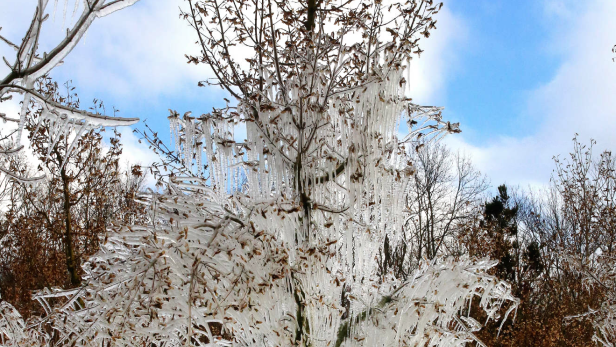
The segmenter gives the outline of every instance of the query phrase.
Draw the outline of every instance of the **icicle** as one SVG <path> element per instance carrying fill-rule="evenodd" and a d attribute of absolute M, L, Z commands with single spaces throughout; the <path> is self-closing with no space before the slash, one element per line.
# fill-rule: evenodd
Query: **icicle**
<path fill-rule="evenodd" d="M 87 120 L 84 120 L 83 124 L 82 125 L 79 129 L 76 135 L 67 151 L 66 151 L 64 159 L 59 168 L 63 168 L 68 160 L 72 151 L 72 150 L 85 130 L 87 129 L 89 125 Z"/>
<path fill-rule="evenodd" d="M 53 17 L 52 18 L 52 19 L 55 24 L 56 9 L 57 11 L 58 0 L 55 0 L 54 3 Z"/>
<path fill-rule="evenodd" d="M 62 27 L 64 28 L 65 26 L 66 16 L 68 5 L 68 0 L 65 0 L 64 4 L 63 15 Z"/>
<path fill-rule="evenodd" d="M 50 128 L 50 136 L 53 140 L 53 142 L 51 146 L 49 146 L 47 152 L 45 161 L 47 161 L 48 160 L 51 153 L 52 148 L 54 148 L 57 144 L 60 139 L 65 132 L 64 130 L 69 122 L 69 118 L 67 116 L 63 121 L 62 123 L 57 123 L 57 121 L 55 122 L 53 128 L 55 128 L 52 134 L 51 127 Z"/>
<path fill-rule="evenodd" d="M 21 109 L 19 122 L 17 132 L 17 137 L 16 144 L 18 147 L 21 143 L 21 138 L 23 130 L 25 123 L 27 111 L 31 100 L 31 95 L 28 93 L 26 93 L 24 99 Z M 34 85 L 33 81 L 27 77 L 24 80 L 24 84 L 26 88 L 32 88 Z"/>
<path fill-rule="evenodd" d="M 72 18 L 74 18 L 77 12 L 77 11 L 79 8 L 80 1 L 79 0 L 75 0 L 75 4 L 73 9 Z"/>

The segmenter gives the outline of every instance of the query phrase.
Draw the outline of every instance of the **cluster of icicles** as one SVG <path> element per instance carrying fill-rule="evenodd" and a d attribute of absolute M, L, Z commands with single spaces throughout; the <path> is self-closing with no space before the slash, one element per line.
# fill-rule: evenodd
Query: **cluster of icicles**
<path fill-rule="evenodd" d="M 7 154 L 14 154 L 19 152 L 24 148 L 22 144 L 22 136 L 27 116 L 32 112 L 38 112 L 36 119 L 37 125 L 32 132 L 37 133 L 43 124 L 48 131 L 45 135 L 48 141 L 46 160 L 60 141 L 67 140 L 68 146 L 66 153 L 71 153 L 81 136 L 94 129 L 105 127 L 110 127 L 131 125 L 138 122 L 138 118 L 128 118 L 112 117 L 96 114 L 59 104 L 51 100 L 50 96 L 46 97 L 36 92 L 25 93 L 18 122 L 17 135 L 14 148 L 1 152 L 0 155 Z M 23 177 L 0 167 L 0 171 L 8 175 L 13 179 L 25 184 L 34 184 L 45 176 Z M 33 86 L 29 77 L 24 79 L 27 87 L 32 90 Z M 66 155 L 65 160 L 70 157 Z M 61 166 L 65 165 L 64 161 Z"/>
<path fill-rule="evenodd" d="M 304 194 L 312 212 L 308 223 L 302 213 L 286 216 L 304 228 L 286 228 L 277 233 L 293 246 L 320 242 L 324 239 L 344 239 L 344 259 L 339 259 L 358 282 L 374 270 L 374 257 L 386 234 L 393 240 L 399 235 L 406 216 L 404 212 L 408 178 L 415 172 L 408 151 L 414 147 L 408 145 L 422 133 L 435 137 L 456 129 L 444 127 L 440 117 L 440 107 L 420 108 L 410 104 L 404 96 L 403 69 L 377 70 L 378 79 L 357 89 L 333 94 L 328 88 L 326 72 L 318 69 L 290 77 L 285 84 L 285 96 L 271 74 L 265 74 L 263 98 L 256 105 L 241 103 L 236 107 L 199 117 L 180 116 L 172 110 L 170 118 L 172 138 L 191 175 L 202 178 L 223 202 L 229 195 L 240 192 L 255 201 L 275 199 L 284 200 L 300 209 L 300 194 Z M 412 128 L 404 139 L 398 139 L 401 120 L 421 124 L 417 129 Z M 303 95 L 300 85 L 314 85 L 316 90 L 308 97 Z M 298 121 L 304 124 L 303 132 L 298 127 Z"/>
<path fill-rule="evenodd" d="M 600 307 L 594 309 L 589 307 L 587 312 L 574 316 L 568 317 L 567 320 L 574 320 L 587 316 L 591 317 L 595 333 L 592 338 L 599 345 L 605 347 L 614 347 L 616 339 L 616 267 L 614 266 L 616 258 L 606 253 L 597 252 L 592 257 L 593 265 L 584 264 L 577 256 L 567 256 L 566 258 L 585 278 L 585 284 L 589 287 L 596 286 L 600 286 L 606 290 L 606 297 Z"/>

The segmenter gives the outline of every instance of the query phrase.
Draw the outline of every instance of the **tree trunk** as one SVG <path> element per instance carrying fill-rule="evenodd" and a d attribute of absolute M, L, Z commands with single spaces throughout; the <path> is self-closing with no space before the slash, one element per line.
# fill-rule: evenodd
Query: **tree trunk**
<path fill-rule="evenodd" d="M 62 166 L 60 170 L 60 176 L 62 181 L 63 195 L 63 206 L 65 230 L 64 231 L 64 246 L 67 270 L 69 274 L 70 283 L 74 286 L 79 286 L 81 283 L 81 279 L 77 272 L 78 261 L 77 261 L 73 244 L 72 225 L 70 197 L 70 187 L 69 189 L 70 179 L 67 174 L 64 166 Z M 58 165 L 62 165 L 63 163 L 62 157 L 56 148 L 56 156 L 58 161 Z"/>

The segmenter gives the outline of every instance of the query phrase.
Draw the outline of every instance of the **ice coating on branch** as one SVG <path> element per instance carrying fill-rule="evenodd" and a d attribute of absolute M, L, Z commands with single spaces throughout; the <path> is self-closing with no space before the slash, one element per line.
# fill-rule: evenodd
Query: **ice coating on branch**
<path fill-rule="evenodd" d="M 598 286 L 605 290 L 605 295 L 604 300 L 599 307 L 595 308 L 588 307 L 588 311 L 577 315 L 571 316 L 565 319 L 572 320 L 590 316 L 595 332 L 593 339 L 597 344 L 603 347 L 614 347 L 616 339 L 616 270 L 615 266 L 616 258 L 598 249 L 592 256 L 592 261 L 588 262 L 581 261 L 579 256 L 565 254 L 563 257 L 583 276 L 585 285 L 589 287 Z"/>
<path fill-rule="evenodd" d="M 290 230 L 296 223 L 289 214 L 287 223 L 263 216 L 264 212 L 290 208 L 280 201 L 263 201 L 230 211 L 231 205 L 244 206 L 246 197 L 239 196 L 221 205 L 215 193 L 196 179 L 178 178 L 172 188 L 174 193 L 150 196 L 158 222 L 154 228 L 123 227 L 111 235 L 103 249 L 86 264 L 87 284 L 82 290 L 41 292 L 34 296 L 47 307 L 50 300 L 65 297 L 69 300 L 58 312 L 49 311 L 56 329 L 67 341 L 90 342 L 113 338 L 115 346 L 139 346 L 146 342 L 159 346 L 183 346 L 189 337 L 194 346 L 230 346 L 233 339 L 236 346 L 282 346 L 293 345 L 297 325 L 309 321 L 308 333 L 314 346 L 391 346 L 421 344 L 431 346 L 461 346 L 476 339 L 472 333 L 481 325 L 465 315 L 473 297 L 478 297 L 480 306 L 492 317 L 504 304 L 513 311 L 517 302 L 507 285 L 486 273 L 496 262 L 450 261 L 424 264 L 405 282 L 392 280 L 377 286 L 355 284 L 347 295 L 351 303 L 349 313 L 340 299 L 349 276 L 345 276 L 342 241 L 333 240 L 309 247 L 290 250 L 288 243 L 281 240 L 278 230 Z M 298 317 L 298 296 L 304 304 L 302 317 Z M 365 283 L 377 284 L 377 278 L 366 278 Z M 175 194 L 182 190 L 191 194 Z M 295 262 L 289 255 L 295 253 Z"/>
<path fill-rule="evenodd" d="M 97 17 L 103 17 L 120 10 L 133 5 L 140 0 L 114 0 L 104 4 L 103 4 L 97 12 Z"/>
<path fill-rule="evenodd" d="M 358 339 L 363 339 L 362 346 L 394 346 L 398 345 L 437 346 L 463 346 L 469 343 L 483 344 L 472 334 L 482 328 L 480 323 L 460 312 L 469 311 L 473 298 L 479 298 L 479 306 L 487 312 L 489 316 L 495 316 L 503 304 L 509 306 L 502 319 L 506 319 L 515 310 L 518 300 L 512 296 L 510 286 L 485 272 L 496 265 L 498 261 L 481 261 L 477 262 L 465 261 L 458 262 L 448 261 L 443 263 L 424 264 L 413 274 L 412 279 L 395 290 L 393 294 L 384 298 L 377 306 L 372 308 L 372 317 L 364 320 L 354 327 Z"/>
<path fill-rule="evenodd" d="M 8 303 L 3 301 L 4 302 L 0 302 L 0 344 L 19 343 L 26 339 L 25 332 L 25 324 L 20 314 L 13 306 Z"/>
<path fill-rule="evenodd" d="M 6 302 L 2 301 L 0 304 L 0 346 L 5 347 L 34 347 L 46 345 L 49 340 L 47 334 L 34 329 L 29 329 L 20 314 L 13 306 Z"/>
<path fill-rule="evenodd" d="M 596 332 L 592 339 L 604 347 L 614 347 L 614 343 L 610 342 L 616 337 L 616 304 L 613 304 L 613 299 L 611 300 L 606 300 L 599 309 L 595 311 L 590 312 L 595 315 L 593 322 Z"/>

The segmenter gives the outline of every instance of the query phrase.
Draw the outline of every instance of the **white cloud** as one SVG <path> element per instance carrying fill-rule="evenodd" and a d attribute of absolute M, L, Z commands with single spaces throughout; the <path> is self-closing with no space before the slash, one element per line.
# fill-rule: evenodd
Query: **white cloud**
<path fill-rule="evenodd" d="M 411 69 L 410 88 L 408 95 L 412 97 L 414 102 L 426 105 L 438 103 L 445 95 L 445 87 L 447 83 L 447 76 L 451 76 L 453 72 L 458 66 L 458 60 L 455 54 L 457 47 L 465 43 L 468 37 L 468 32 L 467 25 L 462 18 L 454 14 L 445 6 L 436 16 L 437 22 L 437 29 L 432 31 L 431 37 L 420 40 L 420 48 L 424 51 L 419 58 L 415 57 L 411 62 L 410 69 Z"/>
<path fill-rule="evenodd" d="M 139 139 L 130 128 L 118 128 L 118 130 L 121 135 L 121 141 L 123 148 L 122 153 L 120 157 L 120 161 L 124 169 L 128 168 L 127 164 L 132 165 L 136 164 L 138 165 L 149 166 L 159 158 L 153 151 L 149 149 L 147 144 Z"/>
<path fill-rule="evenodd" d="M 0 103 L 0 113 L 2 113 L 11 118 L 19 118 L 20 106 L 18 102 L 12 99 L 4 102 Z M 3 131 L 5 126 L 2 126 Z M 10 123 L 5 123 L 8 124 Z"/>
<path fill-rule="evenodd" d="M 96 21 L 88 32 L 85 42 L 80 44 L 68 57 L 65 66 L 58 68 L 56 72 L 60 76 L 78 81 L 79 85 L 94 91 L 104 91 L 125 98 L 142 100 L 155 97 L 161 94 L 176 95 L 191 92 L 200 92 L 196 86 L 198 80 L 206 78 L 206 68 L 187 64 L 184 54 L 193 53 L 198 49 L 194 43 L 196 39 L 194 32 L 188 26 L 187 22 L 178 18 L 180 1 L 141 1 L 133 6 Z"/>
<path fill-rule="evenodd" d="M 502 184 L 538 187 L 544 186 L 549 180 L 552 164 L 553 152 L 541 146 L 545 145 L 541 143 L 534 137 L 519 138 L 507 137 L 499 137 L 485 146 L 475 146 L 465 141 L 464 135 L 451 135 L 445 138 L 445 143 L 452 148 L 459 150 L 470 156 L 476 168 L 488 177 L 494 186 Z"/>
<path fill-rule="evenodd" d="M 504 182 L 533 185 L 548 182 L 553 166 L 552 156 L 567 154 L 572 148 L 572 139 L 577 132 L 581 142 L 588 143 L 591 138 L 597 140 L 596 151 L 616 147 L 616 63 L 612 62 L 611 48 L 616 42 L 616 22 L 612 19 L 616 13 L 616 2 L 608 0 L 595 0 L 587 3 L 582 7 L 579 3 L 552 0 L 546 2 L 546 16 L 556 17 L 560 22 L 554 32 L 550 45 L 563 55 L 564 61 L 551 81 L 530 93 L 527 108 L 528 117 L 520 117 L 520 122 L 533 122 L 535 131 L 520 138 L 496 137 L 485 146 L 474 146 L 466 142 L 463 135 L 446 140 L 454 146 L 467 149 L 472 152 L 477 166 L 497 184 Z"/>
<path fill-rule="evenodd" d="M 153 151 L 149 149 L 147 144 L 143 141 L 140 142 L 139 137 L 134 134 L 130 128 L 117 128 L 121 135 L 122 153 L 120 156 L 120 166 L 121 170 L 130 170 L 131 165 L 141 165 L 142 167 L 146 167 L 159 160 L 159 157 Z M 145 184 L 148 186 L 154 186 L 155 182 L 154 178 L 150 175 L 147 175 Z M 148 170 L 144 170 L 146 173 Z"/>
<path fill-rule="evenodd" d="M 197 53 L 199 49 L 195 44 L 196 36 L 185 20 L 179 19 L 179 6 L 184 4 L 179 1 L 143 1 L 106 17 L 95 20 L 86 35 L 65 60 L 65 64 L 53 70 L 52 74 L 59 82 L 71 79 L 81 90 L 85 89 L 94 94 L 106 93 L 119 98 L 142 102 L 151 102 L 161 95 L 176 95 L 188 94 L 211 97 L 213 93 L 204 93 L 196 87 L 197 81 L 210 77 L 205 66 L 196 66 L 187 64 L 184 54 Z M 29 24 L 36 2 L 31 0 L 23 0 L 12 4 L 0 13 L 0 23 L 4 28 L 0 33 L 14 42 L 19 43 Z M 66 19 L 63 19 L 64 2 L 59 0 L 57 12 L 53 13 L 53 1 L 49 4 L 50 19 L 44 23 L 41 50 L 45 51 L 50 49 L 64 37 L 66 28 L 72 25 L 79 13 L 74 17 L 72 16 L 74 0 L 70 0 L 67 7 Z M 4 44 L 0 42 L 0 54 L 6 56 L 11 63 L 15 53 Z M 8 73 L 8 68 L 4 65 L 0 70 L 0 74 Z"/>

